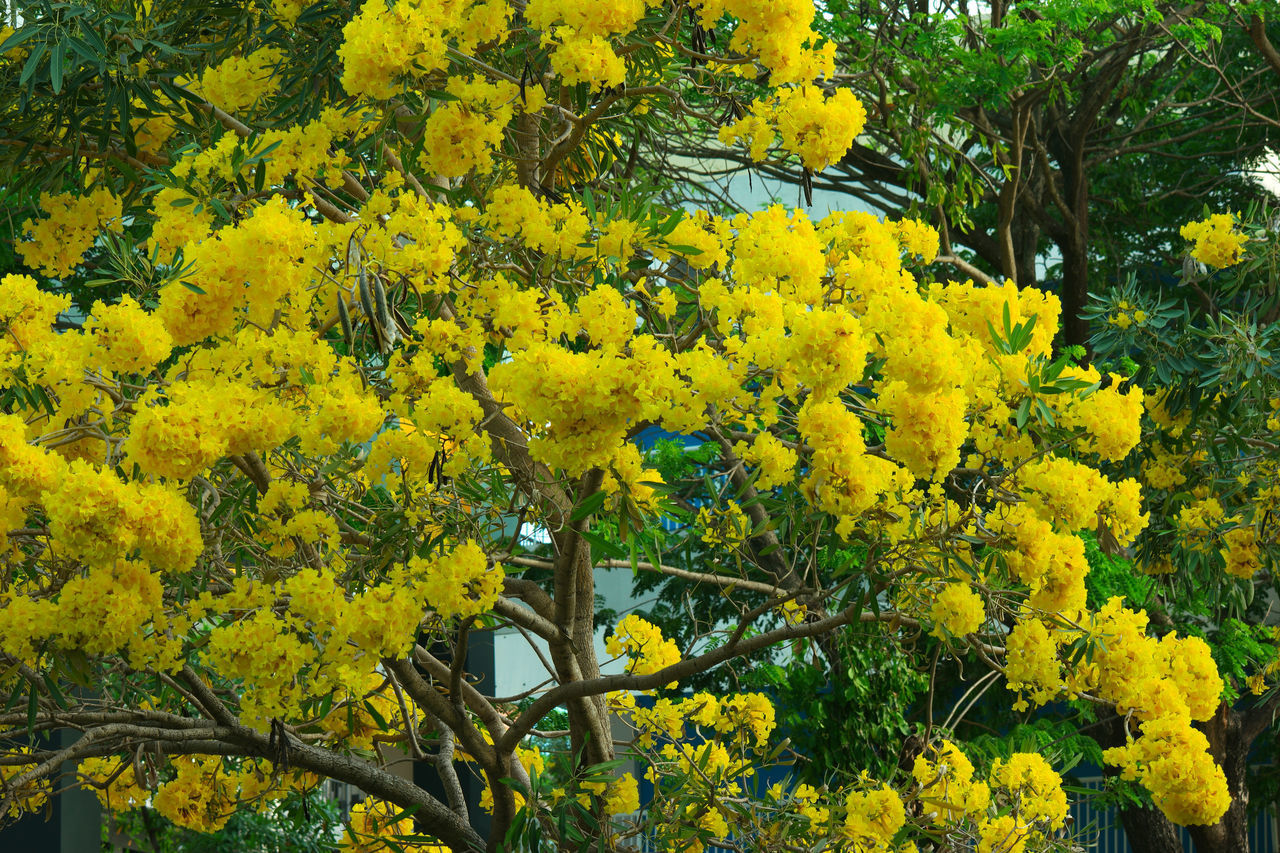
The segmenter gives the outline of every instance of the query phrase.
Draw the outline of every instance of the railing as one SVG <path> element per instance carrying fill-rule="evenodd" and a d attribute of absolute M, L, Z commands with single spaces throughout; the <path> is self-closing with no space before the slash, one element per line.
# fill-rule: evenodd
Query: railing
<path fill-rule="evenodd" d="M 1129 844 L 1116 809 L 1096 809 L 1089 800 L 1081 798 L 1073 802 L 1070 812 L 1077 832 L 1081 833 L 1081 841 L 1090 853 L 1131 853 L 1132 848 Z M 1274 853 L 1280 849 L 1280 831 L 1277 826 L 1277 817 L 1274 811 L 1264 810 L 1257 815 L 1249 828 L 1249 848 L 1252 853 Z M 1183 853 L 1191 853 L 1195 850 L 1190 834 L 1186 828 L 1178 828 Z M 1100 791 L 1104 785 L 1101 777 L 1079 779 L 1080 786 Z"/>

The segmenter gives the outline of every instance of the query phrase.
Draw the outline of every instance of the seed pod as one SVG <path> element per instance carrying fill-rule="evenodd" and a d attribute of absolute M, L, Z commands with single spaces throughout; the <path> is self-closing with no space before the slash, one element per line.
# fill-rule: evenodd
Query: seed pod
<path fill-rule="evenodd" d="M 344 341 L 350 349 L 354 344 L 354 333 L 351 320 L 346 302 L 345 294 L 340 290 L 338 296 L 338 312 Z"/>
<path fill-rule="evenodd" d="M 376 320 L 377 316 L 367 274 L 363 268 L 361 268 L 358 275 L 358 288 L 359 296 L 362 308 L 366 316 L 372 324 L 376 324 Z"/>
<path fill-rule="evenodd" d="M 374 321 L 383 330 L 383 336 L 387 341 L 388 345 L 394 342 L 397 331 L 391 315 L 385 287 L 380 277 L 374 273 L 372 277 L 375 306 L 377 312 Z"/>

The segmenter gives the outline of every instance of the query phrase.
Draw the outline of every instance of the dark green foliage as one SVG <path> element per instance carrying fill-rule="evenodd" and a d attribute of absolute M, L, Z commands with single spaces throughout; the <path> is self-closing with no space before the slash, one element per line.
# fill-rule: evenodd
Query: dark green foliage
<path fill-rule="evenodd" d="M 1081 537 L 1085 543 L 1085 553 L 1090 569 L 1086 578 L 1087 602 L 1091 610 L 1099 610 L 1111 597 L 1121 597 L 1129 608 L 1141 608 L 1149 606 L 1154 584 L 1153 580 L 1135 569 L 1131 560 L 1123 556 L 1105 554 L 1099 547 L 1096 536 L 1091 533 L 1082 533 Z"/>
<path fill-rule="evenodd" d="M 798 754 L 797 775 L 812 784 L 848 782 L 863 768 L 877 778 L 890 780 L 895 775 L 903 743 L 914 730 L 907 717 L 917 709 L 928 687 L 928 676 L 913 667 L 914 658 L 881 633 L 855 626 L 830 638 L 824 645 L 839 658 L 836 667 L 825 657 L 803 655 L 804 649 L 784 664 L 761 665 L 746 682 L 757 684 L 774 695 L 780 729 L 790 740 L 792 749 Z"/>

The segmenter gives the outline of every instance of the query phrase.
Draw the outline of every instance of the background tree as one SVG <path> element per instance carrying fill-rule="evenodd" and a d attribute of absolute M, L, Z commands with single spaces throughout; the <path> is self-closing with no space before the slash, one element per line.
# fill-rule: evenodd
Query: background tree
<path fill-rule="evenodd" d="M 718 144 L 715 124 L 657 141 L 656 158 L 675 157 L 671 169 L 695 168 L 689 157 L 736 163 L 790 183 L 845 194 L 872 209 L 896 216 L 919 216 L 936 225 L 942 236 L 941 259 L 965 277 L 1006 277 L 1022 286 L 1045 286 L 1062 296 L 1065 344 L 1086 345 L 1090 332 L 1080 315 L 1098 281 L 1120 281 L 1133 263 L 1152 263 L 1154 253 L 1174 253 L 1174 223 L 1186 222 L 1206 203 L 1217 209 L 1240 209 L 1259 196 L 1257 187 L 1245 176 L 1267 156 L 1278 116 L 1270 68 L 1253 46 L 1249 18 L 1229 4 L 1105 2 L 938 4 L 916 2 L 828 3 L 825 31 L 837 44 L 845 73 L 836 79 L 868 104 L 869 122 L 847 154 L 820 174 Z M 1268 3 L 1244 4 L 1263 15 L 1274 11 Z"/>
<path fill-rule="evenodd" d="M 1132 382 L 1145 385 L 1148 413 L 1142 446 L 1123 464 L 1144 481 L 1146 508 L 1155 520 L 1137 540 L 1132 572 L 1127 598 L 1147 609 L 1162 629 L 1205 636 L 1228 683 L 1218 712 L 1203 724 L 1217 763 L 1225 769 L 1232 793 L 1232 807 L 1216 825 L 1190 828 L 1198 850 L 1248 850 L 1248 811 L 1274 802 L 1270 793 L 1258 804 L 1249 790 L 1260 782 L 1249 762 L 1255 742 L 1272 728 L 1280 695 L 1270 684 L 1278 663 L 1272 603 L 1275 592 L 1274 470 L 1280 459 L 1275 439 L 1279 373 L 1272 357 L 1280 332 L 1276 322 L 1275 243 L 1267 228 L 1248 222 L 1238 228 L 1230 215 L 1215 215 L 1182 228 L 1188 261 L 1176 286 L 1162 295 L 1129 284 L 1100 297 L 1091 311 L 1097 329 L 1094 351 L 1117 364 L 1131 358 Z M 1134 827 L 1123 810 L 1130 839 L 1173 836 L 1158 813 L 1147 812 Z M 1136 841 L 1135 849 L 1173 850 L 1147 841 Z M 1266 211 L 1256 211 L 1256 222 L 1266 222 Z M 1123 739 L 1117 721 L 1111 739 Z"/>

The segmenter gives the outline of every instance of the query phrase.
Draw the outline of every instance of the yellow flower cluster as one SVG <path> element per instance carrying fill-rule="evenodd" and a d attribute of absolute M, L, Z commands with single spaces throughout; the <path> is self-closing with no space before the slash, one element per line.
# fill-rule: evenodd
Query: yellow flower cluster
<path fill-rule="evenodd" d="M 388 685 L 383 673 L 375 669 L 366 673 L 359 687 L 354 689 L 352 684 L 345 684 L 336 693 L 333 707 L 320 723 L 321 727 L 332 734 L 338 741 L 357 749 L 373 749 L 375 736 L 383 734 L 386 721 L 394 720 L 401 714 L 399 702 L 395 693 Z M 413 708 L 411 699 L 403 696 L 408 710 Z"/>
<path fill-rule="evenodd" d="M 551 67 L 569 85 L 587 83 L 595 91 L 624 84 L 626 75 L 625 61 L 614 51 L 609 39 L 629 34 L 644 15 L 647 5 L 657 5 L 656 0 L 614 0 L 610 2 L 595 2 L 591 0 L 530 0 L 524 15 L 532 25 L 543 32 L 543 42 L 556 45 L 551 54 Z"/>
<path fill-rule="evenodd" d="M 451 45 L 463 52 L 469 52 L 479 43 L 502 40 L 506 32 L 510 14 L 508 5 L 497 0 L 399 0 L 389 5 L 387 0 L 366 0 L 359 12 L 343 30 L 344 42 L 337 53 L 343 64 L 342 84 L 349 94 L 380 99 L 390 98 L 399 91 L 396 81 L 403 76 L 415 77 L 442 70 L 447 66 L 446 53 Z"/>
<path fill-rule="evenodd" d="M 11 764 L 0 766 L 0 784 L 6 792 L 6 808 L 0 815 L 12 819 L 17 819 L 29 814 L 33 815 L 38 813 L 44 808 L 53 789 L 49 779 L 40 779 L 18 788 L 11 784 L 14 779 L 33 768 L 34 764 Z M 32 748 L 24 746 L 9 750 L 8 755 L 32 755 Z"/>
<path fill-rule="evenodd" d="M 88 193 L 41 194 L 39 207 L 47 214 L 47 218 L 26 220 L 21 227 L 25 239 L 15 247 L 26 264 L 41 271 L 45 275 L 54 278 L 70 274 L 80 262 L 97 237 L 100 228 L 118 228 L 122 215 L 122 203 L 107 187 L 99 187 Z"/>
<path fill-rule="evenodd" d="M 1128 610 L 1114 597 L 1081 628 L 1051 628 L 1038 620 L 1024 618 L 1014 627 L 1007 640 L 1006 674 L 1009 688 L 1021 692 L 1015 708 L 1026 709 L 1028 699 L 1039 706 L 1063 693 L 1089 692 L 1114 703 L 1119 713 L 1131 715 L 1142 724 L 1139 738 L 1105 753 L 1106 761 L 1120 766 L 1126 778 L 1140 780 L 1169 818 L 1178 823 L 1211 823 L 1217 820 L 1228 801 L 1225 779 L 1207 751 L 1207 743 L 1191 722 L 1210 718 L 1218 709 L 1223 685 L 1207 644 L 1199 638 L 1168 635 L 1159 640 L 1146 635 L 1147 614 Z M 1058 650 L 1081 639 L 1094 645 L 1089 663 L 1078 665 L 1064 681 Z M 1163 761 L 1157 760 L 1171 749 L 1178 754 Z"/>
<path fill-rule="evenodd" d="M 142 639 L 144 627 L 148 621 L 159 627 L 165 624 L 160 579 L 144 565 L 135 561 L 119 560 L 113 566 L 90 569 L 86 575 L 71 579 L 63 588 L 57 604 L 55 617 L 61 634 L 60 645 L 95 655 L 115 653 Z"/>
<path fill-rule="evenodd" d="M 578 202 L 553 203 L 537 198 L 525 188 L 514 186 L 503 186 L 496 189 L 486 210 L 484 221 L 499 237 L 518 237 L 529 247 L 545 253 L 570 258 L 580 255 L 580 245 L 586 237 L 591 224 Z"/>
<path fill-rule="evenodd" d="M 50 490 L 41 493 L 40 501 L 48 517 L 51 533 L 68 556 L 80 559 L 93 566 L 110 565 L 135 553 L 158 568 L 178 572 L 191 569 L 203 546 L 194 510 L 179 493 L 164 486 L 120 479 L 114 472 L 98 470 L 83 461 L 75 460 L 61 468 L 61 475 Z"/>
<path fill-rule="evenodd" d="M 213 832 L 221 829 L 236 811 L 235 782 L 221 773 L 221 759 L 215 756 L 178 756 L 172 761 L 177 771 L 176 778 L 159 786 L 151 802 L 152 807 L 176 825 L 201 832 Z"/>
<path fill-rule="evenodd" d="M 917 755 L 912 766 L 912 776 L 920 787 L 919 797 L 926 817 L 939 824 L 959 822 L 969 816 L 976 816 L 985 812 L 991 800 L 990 788 L 987 783 L 974 778 L 974 766 L 968 757 L 952 742 L 943 740 L 927 754 Z"/>
<path fill-rule="evenodd" d="M 492 607 L 502 589 L 505 572 L 499 563 L 490 564 L 485 553 L 474 541 L 469 540 L 454 548 L 448 555 L 429 559 L 414 556 L 408 564 L 409 575 L 418 583 L 421 593 L 432 608 L 443 618 L 465 617 L 485 612 Z"/>
<path fill-rule="evenodd" d="M 735 452 L 749 464 L 755 466 L 759 471 L 756 483 L 759 488 L 766 489 L 781 485 L 787 485 L 794 481 L 795 469 L 799 459 L 797 452 L 769 433 L 763 432 L 755 436 L 750 446 L 743 441 L 735 445 Z"/>
<path fill-rule="evenodd" d="M 1149 445 L 1150 457 L 1143 460 L 1142 467 L 1143 483 L 1151 489 L 1166 490 L 1174 489 L 1186 482 L 1187 478 L 1184 470 L 1187 460 L 1184 456 L 1173 452 L 1161 442 L 1157 441 Z"/>
<path fill-rule="evenodd" d="M 1208 553 L 1217 530 L 1227 523 L 1226 513 L 1217 497 L 1203 496 L 1182 508 L 1176 517 L 1176 528 L 1183 547 Z"/>
<path fill-rule="evenodd" d="M 188 345 L 214 337 L 228 336 L 248 320 L 264 328 L 272 325 L 277 312 L 300 319 L 300 312 L 308 307 L 311 295 L 306 292 L 311 276 L 298 261 L 317 252 L 316 235 L 301 211 L 291 208 L 283 199 L 275 198 L 263 204 L 237 224 L 184 247 L 184 259 L 196 265 L 189 282 L 201 292 L 175 283 L 161 290 L 157 313 L 178 346 Z"/>
<path fill-rule="evenodd" d="M 584 792 L 578 796 L 585 806 L 589 794 L 602 798 L 605 814 L 620 815 L 637 812 L 640 807 L 639 789 L 638 782 L 632 773 L 628 772 L 609 782 L 585 780 L 580 784 Z"/>
<path fill-rule="evenodd" d="M 1033 608 L 1053 613 L 1078 614 L 1084 606 L 1086 597 L 1084 579 L 1089 569 L 1083 541 L 1079 537 L 1056 530 L 1053 524 L 1027 503 L 1007 510 L 1002 523 L 1003 532 L 1013 541 L 1016 549 L 1005 553 L 1006 565 L 1011 576 L 1028 585 L 1031 592 L 1029 603 Z"/>
<path fill-rule="evenodd" d="M 152 793 L 137 777 L 135 767 L 129 762 L 113 757 L 95 757 L 81 760 L 77 767 L 77 776 L 87 782 L 103 808 L 115 812 L 125 812 L 147 803 Z"/>
<path fill-rule="evenodd" d="M 929 614 L 935 625 L 932 633 L 940 639 L 944 639 L 949 635 L 961 637 L 979 630 L 985 621 L 985 604 L 983 599 L 969 584 L 962 582 L 948 582 L 934 598 Z"/>
<path fill-rule="evenodd" d="M 1256 529 L 1252 524 L 1229 529 L 1222 537 L 1226 547 L 1219 552 L 1224 560 L 1225 570 L 1229 575 L 1246 579 L 1252 578 L 1262 567 Z"/>
<path fill-rule="evenodd" d="M 643 467 L 643 460 L 638 449 L 634 444 L 626 444 L 620 450 L 602 484 L 603 491 L 610 496 L 623 494 L 638 509 L 643 512 L 651 512 L 659 509 L 660 494 L 655 487 L 664 484 L 663 476 L 655 469 Z"/>
<path fill-rule="evenodd" d="M 261 520 L 258 538 L 272 556 L 289 558 L 297 551 L 295 541 L 310 544 L 325 542 L 332 548 L 336 548 L 340 540 L 337 524 L 329 514 L 321 510 L 307 508 L 310 496 L 305 484 L 275 480 L 257 505 Z"/>
<path fill-rule="evenodd" d="M 906 812 L 902 801 L 897 792 L 885 784 L 879 788 L 864 792 L 853 791 L 848 794 L 844 803 L 844 817 L 838 832 L 841 838 L 852 844 L 852 849 L 859 851 L 887 851 L 894 850 L 892 843 L 896 834 L 905 824 Z"/>
<path fill-rule="evenodd" d="M 813 223 L 799 210 L 788 212 L 778 204 L 753 214 L 739 214 L 731 221 L 736 233 L 734 241 L 733 274 L 737 281 L 757 287 L 762 295 L 772 290 L 783 297 L 809 304 L 821 301 L 822 293 L 821 279 L 825 269 L 823 246 Z M 746 312 L 748 305 L 737 306 L 737 313 Z"/>
<path fill-rule="evenodd" d="M 472 171 L 487 173 L 492 167 L 492 152 L 501 143 L 504 129 L 514 113 L 514 102 L 518 95 L 515 85 L 505 82 L 491 84 L 480 78 L 452 78 L 447 87 L 448 93 L 457 99 L 438 106 L 427 120 L 423 129 L 423 141 L 428 166 L 443 177 L 457 177 Z"/>
<path fill-rule="evenodd" d="M 276 87 L 273 77 L 275 67 L 284 55 L 278 48 L 264 47 L 246 56 L 228 58 L 218 65 L 207 68 L 203 73 L 198 83 L 189 88 L 216 106 L 230 113 L 237 113 L 256 104 L 259 100 L 272 94 Z"/>
<path fill-rule="evenodd" d="M 352 806 L 346 831 L 339 849 L 344 853 L 382 853 L 386 851 L 410 849 L 417 853 L 445 853 L 449 849 L 423 836 L 415 836 L 413 819 L 404 810 L 389 802 L 376 799 L 367 799 Z"/>
<path fill-rule="evenodd" d="M 241 702 L 241 715 L 246 723 L 265 731 L 271 718 L 285 718 L 303 696 L 298 677 L 312 656 L 310 651 L 289 628 L 288 623 L 268 610 L 259 610 L 250 616 L 211 630 L 205 654 L 209 663 L 226 677 L 242 681 L 244 686 Z"/>
<path fill-rule="evenodd" d="M 818 38 L 812 27 L 816 8 L 807 0 L 701 0 L 694 8 L 700 13 L 701 26 L 709 30 L 717 29 L 718 21 L 727 13 L 737 19 L 728 48 L 730 52 L 736 52 L 754 57 L 769 70 L 777 84 L 808 82 L 819 76 L 832 77 L 834 73 L 834 43 L 829 42 L 817 47 Z"/>
<path fill-rule="evenodd" d="M 101 359 L 99 363 L 104 370 L 122 374 L 147 373 L 168 358 L 173 348 L 172 338 L 157 317 L 144 309 L 131 296 L 124 296 L 116 304 L 94 303 L 92 317 L 86 328 L 94 337 L 93 341 Z"/>
<path fill-rule="evenodd" d="M 677 393 L 670 357 L 651 338 L 633 340 L 630 357 L 611 349 L 574 353 L 552 343 L 537 343 L 514 355 L 511 361 L 495 366 L 489 374 L 491 387 L 502 399 L 515 403 L 535 427 L 530 449 L 535 458 L 575 475 L 591 467 L 609 465 L 623 441 L 629 424 L 663 418 Z"/>
<path fill-rule="evenodd" d="M 734 548 L 744 543 L 751 528 L 750 524 L 739 504 L 731 500 L 723 506 L 712 509 L 704 506 L 699 509 L 696 522 L 703 531 L 701 538 L 704 543 L 710 546 L 721 546 L 726 550 Z"/>
<path fill-rule="evenodd" d="M 1135 324 L 1140 325 L 1146 322 L 1147 316 L 1145 311 L 1132 305 L 1126 300 L 1121 299 L 1115 305 L 1115 313 L 1107 318 L 1107 323 L 1118 327 L 1122 330 L 1126 330 Z"/>
<path fill-rule="evenodd" d="M 671 247 L 682 247 L 682 250 L 670 249 L 683 257 L 693 269 L 704 270 L 727 265 L 729 258 L 724 247 L 724 232 L 727 227 L 724 219 L 709 216 L 705 211 L 696 211 L 690 216 L 683 217 L 665 237 L 665 243 Z M 653 253 L 661 261 L 667 261 L 667 253 L 663 248 L 655 247 Z"/>
<path fill-rule="evenodd" d="M 1042 844 L 1065 824 L 1068 805 L 1061 778 L 1041 755 L 1017 752 L 1007 760 L 996 759 L 986 781 L 975 779 L 973 764 L 955 744 L 944 739 L 927 754 L 916 757 L 912 773 L 920 787 L 919 798 L 927 816 L 939 825 L 954 825 L 969 821 L 977 824 L 978 849 L 988 853 L 1011 853 L 1024 850 L 1028 844 Z M 1012 807 L 994 815 L 989 808 L 996 798 Z"/>
<path fill-rule="evenodd" d="M 736 750 L 766 746 L 775 726 L 775 710 L 767 696 L 757 693 L 748 693 L 718 698 L 708 693 L 700 692 L 687 699 L 677 701 L 664 698 L 656 700 L 651 707 L 638 706 L 632 693 L 610 694 L 609 706 L 621 715 L 637 731 L 637 744 L 644 749 L 651 749 L 660 741 L 679 741 L 686 738 L 686 725 L 692 725 L 716 732 L 718 737 Z"/>
<path fill-rule="evenodd" d="M 40 290 L 37 282 L 29 276 L 11 274 L 0 278 L 0 323 L 6 330 L 0 341 L 0 371 L 11 376 L 29 355 L 34 355 L 52 346 L 57 337 L 53 330 L 53 325 L 59 313 L 68 309 L 71 301 L 69 296 L 52 294 Z M 10 382 L 6 378 L 0 380 L 6 388 Z"/>
<path fill-rule="evenodd" d="M 1112 384 L 1108 387 L 1069 402 L 1065 409 L 1063 423 L 1068 426 L 1082 428 L 1091 439 L 1084 448 L 1111 462 L 1121 461 L 1140 441 L 1140 419 L 1144 409 L 1143 390 L 1135 385 L 1122 394 L 1119 390 L 1123 377 L 1112 373 Z M 1088 381 L 1096 381 L 1100 378 L 1091 367 L 1080 377 Z"/>
<path fill-rule="evenodd" d="M 1235 218 L 1230 214 L 1213 214 L 1204 220 L 1187 223 L 1180 231 L 1182 238 L 1194 242 L 1191 252 L 1192 258 L 1211 267 L 1220 268 L 1231 266 L 1239 262 L 1247 236 L 1234 230 Z"/>
<path fill-rule="evenodd" d="M 1058 653 L 1058 643 L 1041 620 L 1023 618 L 1010 631 L 1006 643 L 1005 675 L 1008 688 L 1019 693 L 1019 697 L 1012 707 L 1018 712 L 1028 709 L 1028 701 L 1037 706 L 1048 704 L 1065 690 Z"/>
<path fill-rule="evenodd" d="M 1103 758 L 1122 768 L 1122 779 L 1138 780 L 1151 792 L 1154 803 L 1172 822 L 1183 825 L 1216 823 L 1229 806 L 1231 798 L 1225 778 L 1209 753 L 1209 743 L 1203 734 L 1175 715 L 1143 722 L 1140 737 L 1124 746 L 1106 750 Z"/>
<path fill-rule="evenodd" d="M 292 174 L 299 183 L 306 185 L 308 179 L 323 181 L 338 178 L 342 170 L 349 167 L 345 157 L 333 155 L 333 149 L 340 147 L 344 138 L 354 136 L 365 126 L 369 115 L 358 111 L 344 112 L 334 108 L 325 108 L 314 121 L 285 128 L 272 129 L 262 133 L 251 147 L 253 153 L 264 152 L 263 162 L 255 168 L 264 171 L 267 178 L 273 181 L 280 181 Z"/>
<path fill-rule="evenodd" d="M 616 626 L 613 633 L 606 641 L 606 651 L 617 658 L 623 655 L 631 656 L 626 667 L 628 672 L 640 675 L 645 675 L 657 672 L 680 661 L 681 657 L 679 650 L 674 642 L 663 637 L 661 629 L 636 614 L 627 614 Z"/>
<path fill-rule="evenodd" d="M 774 98 L 757 100 L 752 105 L 750 112 L 736 123 L 723 126 L 719 132 L 719 140 L 728 147 L 743 139 L 749 146 L 752 160 L 762 161 L 778 135 L 784 150 L 798 155 L 803 165 L 812 172 L 820 172 L 839 161 L 848 150 L 865 125 L 866 113 L 860 101 L 848 89 L 839 89 L 828 97 L 818 86 L 807 85 L 781 90 Z"/>
<path fill-rule="evenodd" d="M 918 256 L 925 265 L 931 263 L 936 259 L 939 248 L 939 235 L 936 229 L 926 223 L 916 220 L 903 220 L 894 224 L 894 230 L 904 252 Z"/>
<path fill-rule="evenodd" d="M 882 409 L 892 419 L 885 441 L 886 449 L 916 477 L 940 481 L 960 463 L 960 448 L 970 430 L 964 416 L 968 399 L 959 387 L 940 391 L 922 391 L 913 389 L 902 381 L 892 381 L 881 387 L 879 402 Z"/>
<path fill-rule="evenodd" d="M 799 426 L 801 434 L 812 447 L 811 470 L 801 485 L 809 501 L 816 507 L 841 518 L 854 519 L 878 503 L 882 495 L 893 488 L 895 466 L 891 462 L 867 452 L 862 437 L 862 420 L 837 401 L 810 402 L 800 411 Z"/>
<path fill-rule="evenodd" d="M 303 9 L 307 4 L 306 0 L 271 0 L 271 14 L 285 26 L 291 26 L 295 24 Z"/>
<path fill-rule="evenodd" d="M 1018 794 L 1016 799 L 1019 821 L 1028 824 L 1042 823 L 1052 830 L 1060 829 L 1063 825 L 1068 811 L 1068 805 L 1061 778 L 1041 755 L 1031 753 L 1014 753 L 1007 762 L 998 758 L 991 768 L 990 783 L 1008 792 Z"/>

